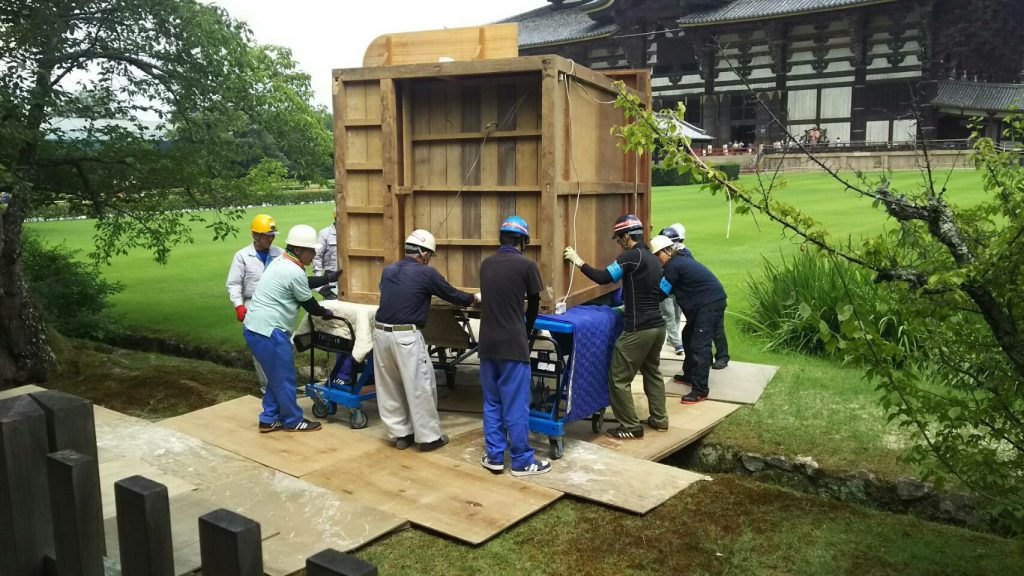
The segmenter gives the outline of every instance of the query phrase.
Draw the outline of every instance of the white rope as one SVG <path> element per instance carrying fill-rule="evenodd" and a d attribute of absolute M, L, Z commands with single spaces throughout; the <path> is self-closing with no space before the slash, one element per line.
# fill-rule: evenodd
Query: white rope
<path fill-rule="evenodd" d="M 567 125 L 568 123 L 568 154 L 570 163 L 577 185 L 577 191 L 572 221 L 572 242 L 574 249 L 577 247 L 577 218 L 581 195 L 581 184 L 577 168 L 574 161 L 573 152 L 573 141 L 571 93 L 570 85 L 572 81 L 573 76 L 565 75 L 565 88 L 567 100 L 568 114 Z M 572 264 L 566 292 L 562 300 L 563 305 L 566 304 L 571 291 L 576 270 L 576 266 Z M 574 61 L 571 69 L 574 70 Z"/>

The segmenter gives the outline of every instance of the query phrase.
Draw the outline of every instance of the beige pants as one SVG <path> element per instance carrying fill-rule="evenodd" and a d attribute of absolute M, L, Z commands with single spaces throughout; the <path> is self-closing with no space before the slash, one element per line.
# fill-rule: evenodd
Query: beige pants
<path fill-rule="evenodd" d="M 437 407 L 437 395 L 434 371 L 422 333 L 418 330 L 412 331 L 389 332 L 375 328 L 373 332 L 373 346 L 374 372 L 378 407 L 381 419 L 390 434 L 397 438 L 414 434 L 416 443 L 428 443 L 440 439 L 442 432 Z"/>

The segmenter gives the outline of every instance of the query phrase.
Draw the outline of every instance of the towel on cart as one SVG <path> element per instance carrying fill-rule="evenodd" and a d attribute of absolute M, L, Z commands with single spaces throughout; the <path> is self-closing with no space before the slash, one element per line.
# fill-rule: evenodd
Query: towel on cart
<path fill-rule="evenodd" d="M 346 320 L 352 325 L 355 335 L 350 334 L 347 325 L 339 321 L 326 321 L 319 318 L 313 318 L 315 330 L 354 340 L 352 354 L 354 361 L 361 363 L 372 350 L 372 332 L 377 306 L 334 300 L 325 300 L 319 303 L 338 317 Z M 293 335 L 293 340 L 310 332 L 310 316 L 307 315 L 299 324 Z"/>
<path fill-rule="evenodd" d="M 565 423 L 587 418 L 610 405 L 609 384 L 609 375 L 611 359 L 615 343 L 623 328 L 623 319 L 621 314 L 606 306 L 575 306 L 562 315 L 544 317 L 548 320 L 573 324 L 573 340 L 571 357 L 566 368 L 568 381 Z"/>

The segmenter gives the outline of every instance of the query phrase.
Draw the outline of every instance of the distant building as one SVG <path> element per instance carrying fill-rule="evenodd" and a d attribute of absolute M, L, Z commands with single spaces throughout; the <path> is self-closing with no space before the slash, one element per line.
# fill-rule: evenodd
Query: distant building
<path fill-rule="evenodd" d="M 728 142 L 774 143 L 784 139 L 784 134 L 771 124 L 771 113 L 778 117 L 795 136 L 817 134 L 823 139 L 844 142 L 897 142 L 915 140 L 919 132 L 927 139 L 956 139 L 968 136 L 967 118 L 978 115 L 987 117 L 989 134 L 998 138 L 998 120 L 1016 106 L 1024 109 L 1024 87 L 1020 83 L 1024 62 L 1024 2 L 952 0 L 549 0 L 550 5 L 506 19 L 519 25 L 520 54 L 559 54 L 595 69 L 624 68 L 652 68 L 655 108 L 671 108 L 681 100 L 687 107 L 686 120 L 712 135 L 718 145 Z M 759 107 L 747 86 L 771 109 Z"/>

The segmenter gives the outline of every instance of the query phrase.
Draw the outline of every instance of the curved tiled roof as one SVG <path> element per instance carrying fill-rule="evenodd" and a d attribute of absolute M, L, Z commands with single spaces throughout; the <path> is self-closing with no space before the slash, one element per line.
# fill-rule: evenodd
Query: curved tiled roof
<path fill-rule="evenodd" d="M 897 0 L 736 0 L 726 5 L 721 7 L 683 15 L 677 22 L 682 26 L 689 26 L 709 24 L 732 21 L 757 19 L 786 16 L 804 13 L 824 11 L 874 4 L 889 3 Z"/>
<path fill-rule="evenodd" d="M 995 112 L 1007 112 L 1014 108 L 1024 110 L 1024 84 L 1006 84 L 951 80 L 939 81 L 937 96 L 930 102 L 936 106 L 976 111 Z"/>
<path fill-rule="evenodd" d="M 615 34 L 621 29 L 615 23 L 596 23 L 585 11 L 601 2 L 581 2 L 577 5 L 560 8 L 549 5 L 502 20 L 498 23 L 518 23 L 518 43 L 520 48 L 525 48 L 578 41 Z"/>

